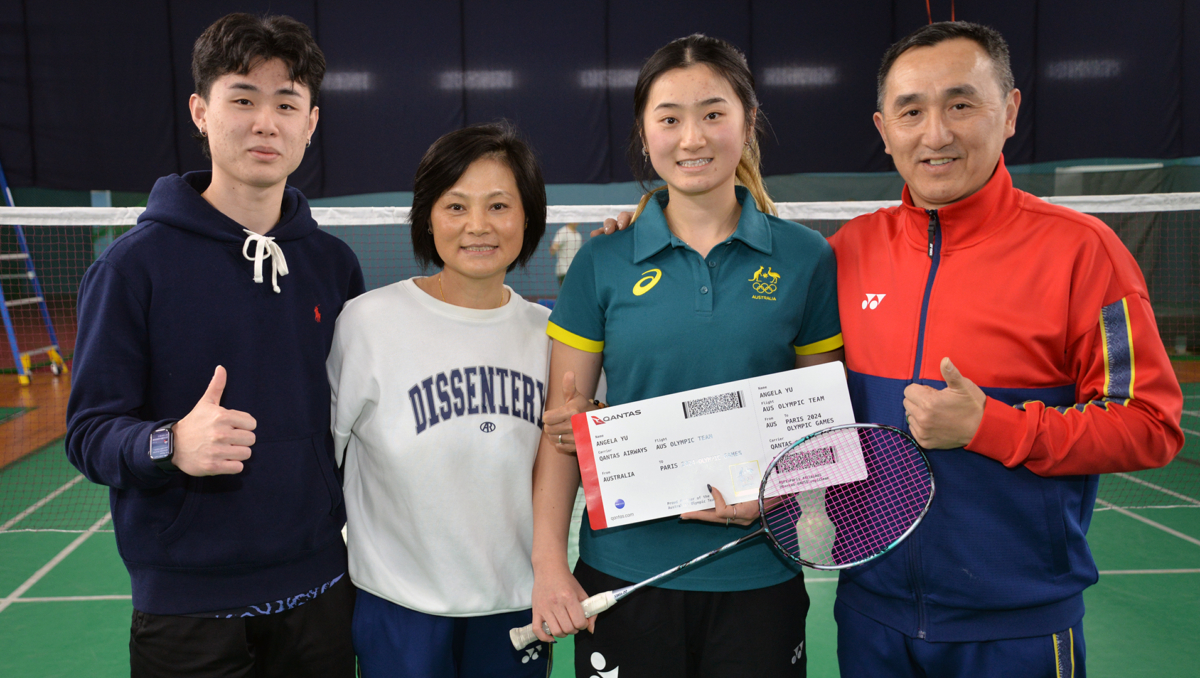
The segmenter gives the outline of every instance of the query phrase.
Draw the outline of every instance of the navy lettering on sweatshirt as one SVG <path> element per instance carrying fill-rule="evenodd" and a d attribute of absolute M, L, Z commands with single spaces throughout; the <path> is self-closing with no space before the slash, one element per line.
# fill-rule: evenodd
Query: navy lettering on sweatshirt
<path fill-rule="evenodd" d="M 470 366 L 437 373 L 413 384 L 408 393 L 416 433 L 420 434 L 443 422 L 467 415 L 494 414 L 513 416 L 542 428 L 543 423 L 541 414 L 545 405 L 545 386 L 543 382 L 514 370 L 489 366 Z"/>

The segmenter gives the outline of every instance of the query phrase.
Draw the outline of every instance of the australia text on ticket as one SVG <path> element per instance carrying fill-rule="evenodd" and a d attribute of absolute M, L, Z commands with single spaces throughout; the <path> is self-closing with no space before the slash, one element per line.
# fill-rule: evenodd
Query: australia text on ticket
<path fill-rule="evenodd" d="M 797 441 L 821 429 L 855 422 L 842 364 L 835 362 L 653 398 L 573 416 L 572 423 L 591 527 L 597 529 L 629 524 L 714 507 L 707 485 L 712 484 L 730 504 L 757 499 L 762 476 L 772 459 Z M 860 450 L 815 449 L 805 456 L 804 467 L 789 475 L 796 490 L 818 488 L 833 484 L 832 478 L 862 480 L 867 474 Z"/>

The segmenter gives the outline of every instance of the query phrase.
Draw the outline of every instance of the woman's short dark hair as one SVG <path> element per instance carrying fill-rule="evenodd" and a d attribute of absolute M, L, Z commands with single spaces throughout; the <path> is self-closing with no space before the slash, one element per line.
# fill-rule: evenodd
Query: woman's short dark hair
<path fill-rule="evenodd" d="M 409 219 L 415 256 L 423 267 L 432 264 L 440 268 L 445 263 L 437 253 L 432 232 L 431 216 L 436 202 L 455 185 L 472 163 L 482 158 L 494 158 L 504 163 L 513 173 L 527 222 L 520 253 L 507 270 L 511 271 L 518 265 L 524 266 L 536 251 L 546 227 L 547 206 L 544 180 L 532 149 L 520 136 L 516 128 L 506 120 L 496 123 L 471 126 L 444 135 L 431 145 L 419 163 L 414 180 L 414 195 Z"/>
<path fill-rule="evenodd" d="M 960 38 L 968 39 L 979 45 L 989 56 L 1003 96 L 1008 94 L 1016 85 L 1011 67 L 1008 45 L 1001 34 L 994 29 L 983 25 L 962 21 L 934 23 L 921 27 L 895 43 L 886 51 L 877 75 L 877 110 L 883 112 L 884 92 L 887 77 L 896 60 L 909 49 L 919 47 L 934 46 L 948 40 Z"/>
<path fill-rule="evenodd" d="M 257 16 L 245 13 L 232 13 L 221 18 L 208 27 L 194 43 L 192 58 L 192 70 L 196 93 L 207 101 L 214 81 L 230 72 L 245 76 L 261 62 L 278 58 L 286 64 L 291 79 L 306 86 L 311 93 L 310 108 L 316 105 L 320 89 L 326 70 L 325 58 L 306 25 L 288 16 L 278 15 Z M 205 157 L 210 157 L 208 140 L 196 131 L 193 135 L 200 143 Z"/>

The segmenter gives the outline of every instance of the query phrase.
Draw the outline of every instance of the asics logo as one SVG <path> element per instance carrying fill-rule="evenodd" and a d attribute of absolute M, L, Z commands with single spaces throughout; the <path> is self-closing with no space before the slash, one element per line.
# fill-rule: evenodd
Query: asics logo
<path fill-rule="evenodd" d="M 862 309 L 865 310 L 869 309 L 873 310 L 877 308 L 887 294 L 866 294 L 866 299 L 862 304 Z"/>
<path fill-rule="evenodd" d="M 662 276 L 661 270 L 656 268 L 648 270 L 643 273 L 643 277 L 638 280 L 633 287 L 632 291 L 635 296 L 640 296 L 648 292 L 655 286 Z"/>

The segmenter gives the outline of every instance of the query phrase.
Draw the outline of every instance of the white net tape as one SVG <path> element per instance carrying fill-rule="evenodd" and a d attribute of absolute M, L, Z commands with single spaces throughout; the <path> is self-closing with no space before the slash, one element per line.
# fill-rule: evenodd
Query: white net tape
<path fill-rule="evenodd" d="M 106 208 L 77 207 L 0 207 L 0 225 L 47 226 L 115 226 L 134 225 L 144 208 L 136 207 Z M 1091 214 L 1141 213 L 1200 210 L 1200 193 L 1147 194 L 1099 196 L 1066 196 L 1045 198 L 1049 202 Z M 884 208 L 896 205 L 899 201 L 848 201 L 844 202 L 790 202 L 776 203 L 781 218 L 798 221 L 813 220 L 846 220 Z M 406 223 L 409 213 L 409 207 L 313 207 L 312 214 L 322 227 L 385 225 Z M 624 211 L 632 211 L 636 205 L 557 205 L 548 207 L 548 223 L 599 223 Z"/>

